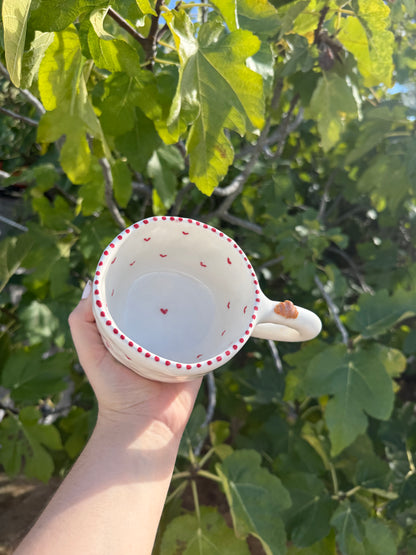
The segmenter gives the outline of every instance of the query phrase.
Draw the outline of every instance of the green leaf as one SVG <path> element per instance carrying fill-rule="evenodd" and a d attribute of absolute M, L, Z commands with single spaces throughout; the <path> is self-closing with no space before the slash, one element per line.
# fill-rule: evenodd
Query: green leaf
<path fill-rule="evenodd" d="M 357 105 L 353 95 L 352 89 L 348 86 L 347 81 L 334 73 L 325 73 L 320 79 L 313 94 L 310 105 L 310 112 L 317 122 L 318 129 L 321 137 L 322 146 L 325 151 L 329 151 L 338 141 L 343 131 L 347 117 L 357 115 Z"/>
<path fill-rule="evenodd" d="M 217 420 L 210 423 L 209 430 L 209 434 L 211 443 L 213 447 L 223 444 L 230 435 L 230 422 Z"/>
<path fill-rule="evenodd" d="M 276 8 L 267 0 L 236 0 L 237 6 L 237 14 L 239 26 L 241 29 L 245 29 L 252 32 L 262 38 L 276 36 L 279 29 L 280 21 Z"/>
<path fill-rule="evenodd" d="M 287 554 L 290 555 L 339 555 L 336 545 L 335 535 L 332 531 L 328 536 L 328 537 L 312 545 L 305 548 L 299 548 L 293 545 L 289 546 Z"/>
<path fill-rule="evenodd" d="M 212 3 L 222 15 L 227 26 L 230 31 L 236 31 L 239 27 L 237 13 L 237 0 L 212 0 L 211 4 Z"/>
<path fill-rule="evenodd" d="M 382 553 L 384 555 L 397 555 L 397 545 L 393 534 L 388 525 L 379 518 L 370 518 L 364 522 L 365 532 L 364 545 L 365 551 L 365 555 L 378 555 Z"/>
<path fill-rule="evenodd" d="M 110 40 L 101 38 L 96 34 L 95 29 L 91 26 L 88 36 L 88 45 L 95 64 L 100 68 L 113 72 L 124 72 L 130 76 L 136 75 L 138 68 L 140 71 L 140 59 L 138 53 L 128 43 L 123 40 L 115 39 Z"/>
<path fill-rule="evenodd" d="M 11 415 L 8 417 L 3 419 L 0 423 L 0 443 L 2 447 L 0 450 L 0 461 L 3 466 L 6 473 L 11 476 L 15 476 L 21 472 L 22 462 L 22 458 L 24 455 L 24 444 L 22 441 L 18 441 L 20 434 L 20 425 L 17 417 Z"/>
<path fill-rule="evenodd" d="M 23 461 L 25 462 L 25 475 L 47 482 L 53 473 L 54 467 L 53 459 L 45 447 L 54 450 L 62 450 L 62 445 L 58 430 L 52 425 L 39 424 L 41 417 L 40 411 L 34 406 L 21 408 L 18 418 L 13 416 L 6 418 L 4 422 L 0 422 L 0 440 L 2 444 L 0 451 L 0 460 L 4 466 L 7 473 L 15 476 L 21 469 Z"/>
<path fill-rule="evenodd" d="M 29 88 L 32 84 L 33 80 L 37 77 L 41 61 L 46 51 L 54 39 L 54 33 L 35 31 L 34 36 L 29 45 L 29 48 L 26 48 L 23 54 L 22 61 L 22 66 L 20 88 Z"/>
<path fill-rule="evenodd" d="M 179 171 L 184 169 L 184 160 L 176 147 L 168 145 L 164 145 L 154 152 L 147 164 L 147 173 L 153 180 L 154 185 L 161 200 L 167 209 L 171 207 L 175 199 L 177 187 L 177 175 Z"/>
<path fill-rule="evenodd" d="M 4 44 L 6 63 L 10 76 L 11 80 L 16 87 L 20 87 L 22 67 L 22 59 L 24 50 L 28 17 L 32 0 L 21 0 L 17 2 L 14 0 L 3 0 L 2 5 L 2 20 L 4 32 Z"/>
<path fill-rule="evenodd" d="M 133 129 L 115 137 L 115 143 L 117 148 L 127 159 L 132 168 L 139 172 L 144 172 L 147 166 L 148 161 L 156 150 L 162 145 L 162 141 L 155 128 L 154 124 L 150 119 L 146 117 L 140 109 L 137 108 L 132 114 L 133 121 L 135 122 Z"/>
<path fill-rule="evenodd" d="M 355 310 L 347 314 L 346 321 L 347 325 L 352 329 L 361 333 L 364 338 L 371 338 L 376 337 L 389 331 L 396 325 L 403 320 L 416 315 L 416 294 L 412 291 L 408 292 L 400 289 L 390 296 L 386 290 L 382 290 L 378 291 L 374 294 L 365 293 L 360 296 Z"/>
<path fill-rule="evenodd" d="M 334 526 L 337 531 L 337 540 L 340 548 L 343 555 L 350 555 L 351 551 L 349 551 L 348 546 L 352 538 L 357 540 L 358 542 L 362 542 L 364 538 L 364 531 L 363 520 L 367 515 L 365 509 L 359 504 L 354 502 L 352 503 L 348 500 L 341 502 L 338 508 L 334 513 L 330 522 Z"/>
<path fill-rule="evenodd" d="M 353 163 L 379 144 L 384 140 L 385 136 L 392 128 L 395 121 L 404 117 L 397 109 L 390 110 L 387 106 L 379 106 L 370 110 L 366 111 L 364 120 L 359 125 L 357 131 L 356 141 L 353 149 L 348 152 L 345 162 L 347 165 Z"/>
<path fill-rule="evenodd" d="M 30 24 L 32 28 L 44 31 L 61 31 L 73 23 L 78 16 L 78 6 L 79 0 L 66 0 L 65 3 L 60 3 L 55 0 L 42 0 L 35 5 L 31 12 L 30 19 Z"/>
<path fill-rule="evenodd" d="M 21 264 L 25 257 L 33 246 L 33 240 L 29 232 L 17 237 L 8 237 L 0 242 L 0 292 L 2 291 Z"/>
<path fill-rule="evenodd" d="M 260 46 L 260 41 L 248 31 L 238 30 L 222 37 L 208 45 L 199 44 L 193 33 L 193 28 L 190 20 L 183 10 L 174 15 L 171 11 L 164 15 L 173 34 L 181 63 L 180 78 L 176 95 L 174 99 L 168 124 L 177 124 L 180 115 L 186 118 L 191 125 L 187 141 L 187 148 L 190 158 L 190 178 L 204 194 L 209 195 L 225 175 L 233 159 L 233 150 L 230 141 L 223 132 L 225 128 L 235 131 L 243 136 L 248 129 L 261 128 L 264 122 L 263 115 L 264 108 L 262 77 L 246 67 L 245 60 L 256 53 Z"/>
<path fill-rule="evenodd" d="M 319 340 L 315 340 L 315 341 L 302 344 L 300 349 L 294 353 L 286 354 L 283 359 L 293 368 L 288 371 L 286 378 L 286 384 L 284 396 L 284 401 L 293 401 L 298 400 L 302 401 L 307 396 L 304 388 L 305 377 L 308 365 L 311 360 L 327 346 Z"/>
<path fill-rule="evenodd" d="M 60 151 L 60 160 L 62 168 L 72 183 L 81 184 L 92 180 L 96 173 L 100 173 L 96 159 L 93 156 L 89 147 L 86 136 L 87 128 L 84 121 L 76 114 L 68 113 L 63 104 L 62 106 L 50 112 L 45 113 L 39 123 L 37 136 L 40 143 L 53 143 L 64 135 L 65 140 Z"/>
<path fill-rule="evenodd" d="M 151 4 L 150 0 L 136 0 L 138 6 L 141 11 L 144 15 L 151 14 L 149 15 L 157 16 L 157 14 L 153 6 L 154 4 L 154 0 L 153 0 Z"/>
<path fill-rule="evenodd" d="M 260 540 L 267 555 L 279 555 L 286 552 L 286 542 L 284 526 L 280 516 L 282 512 L 289 507 L 291 503 L 290 496 L 277 477 L 261 466 L 261 457 L 256 451 L 243 449 L 233 453 L 222 462 L 216 466 L 217 472 L 221 479 L 230 508 L 234 526 L 237 536 L 244 538 L 251 534 Z"/>
<path fill-rule="evenodd" d="M 80 407 L 72 406 L 68 415 L 59 421 L 59 427 L 64 433 L 66 437 L 64 443 L 64 448 L 72 460 L 75 459 L 80 453 L 84 447 L 89 434 L 89 413 Z"/>
<path fill-rule="evenodd" d="M 61 31 L 68 27 L 71 23 L 74 23 L 79 16 L 84 13 L 88 13 L 100 7 L 108 5 L 108 0 L 65 0 L 65 2 L 59 2 L 56 0 L 40 0 L 35 3 L 30 15 L 29 25 L 34 29 L 45 31 Z"/>
<path fill-rule="evenodd" d="M 207 431 L 205 423 L 206 413 L 205 409 L 201 404 L 197 404 L 194 408 L 186 427 L 180 443 L 178 454 L 188 459 L 190 450 L 194 450 L 204 439 Z"/>
<path fill-rule="evenodd" d="M 47 50 L 39 68 L 39 89 L 41 100 L 46 110 L 51 111 L 63 104 L 72 105 L 79 89 L 80 74 L 83 63 L 80 44 L 77 32 L 74 26 L 56 34 L 53 42 Z"/>
<path fill-rule="evenodd" d="M 369 194 L 373 205 L 380 212 L 386 208 L 394 214 L 402 205 L 403 201 L 412 189 L 413 183 L 409 177 L 405 163 L 406 159 L 400 155 L 392 155 L 383 153 L 373 158 L 370 164 L 360 176 L 357 185 L 357 189 L 361 192 Z M 389 179 L 387 181 L 385 175 L 389 175 Z M 395 183 L 393 188 L 390 183 Z"/>
<path fill-rule="evenodd" d="M 123 208 L 126 207 L 131 197 L 132 191 L 132 178 L 131 173 L 126 163 L 119 159 L 114 162 L 111 167 L 111 171 L 113 179 L 113 185 L 114 195 L 115 199 L 119 206 Z"/>
<path fill-rule="evenodd" d="M 90 15 L 90 21 L 96 34 L 100 39 L 107 40 L 112 40 L 114 37 L 104 29 L 104 20 L 106 16 L 108 11 L 108 7 L 104 7 L 93 11 Z"/>
<path fill-rule="evenodd" d="M 104 132 L 109 135 L 118 136 L 123 134 L 134 128 L 137 124 L 135 115 L 137 107 L 141 109 L 143 113 L 157 125 L 162 118 L 162 109 L 158 102 L 158 92 L 155 78 L 151 72 L 142 70 L 136 66 L 133 69 L 134 76 L 123 73 L 116 73 L 106 79 L 103 99 L 99 104 L 101 115 L 100 119 Z"/>
<path fill-rule="evenodd" d="M 243 540 L 236 538 L 233 532 L 226 524 L 223 518 L 214 508 L 202 506 L 200 509 L 200 521 L 195 514 L 180 516 L 171 521 L 168 525 L 162 539 L 160 555 L 177 555 L 180 553 L 184 555 L 222 555 L 226 553 L 228 555 L 249 555 L 250 552 L 247 545 Z"/>
<path fill-rule="evenodd" d="M 214 0 L 213 3 L 222 15 L 230 31 L 235 31 L 240 28 L 248 30 L 262 37 L 268 37 L 276 34 L 280 23 L 276 8 L 266 0 Z"/>
<path fill-rule="evenodd" d="M 42 359 L 44 349 L 40 346 L 20 349 L 11 353 L 3 369 L 1 380 L 2 385 L 10 390 L 11 397 L 16 401 L 33 401 L 37 402 L 39 398 L 43 398 L 60 392 L 67 388 L 67 384 L 63 379 L 68 373 L 72 360 L 72 353 L 59 353 L 45 360 Z"/>
<path fill-rule="evenodd" d="M 325 488 L 323 483 L 315 474 L 301 473 L 300 472 L 291 474 L 285 478 L 283 482 L 290 494 L 292 501 L 292 506 L 285 514 L 286 526 L 292 542 L 299 547 L 306 547 L 324 538 L 329 534 L 331 527 L 329 521 L 336 507 L 336 502 L 332 500 Z"/>
<path fill-rule="evenodd" d="M 390 8 L 381 0 L 358 0 L 358 17 L 347 17 L 344 21 L 341 29 L 336 38 L 353 54 L 357 61 L 359 71 L 364 78 L 364 85 L 371 87 L 377 86 L 381 83 L 387 86 L 391 86 L 394 65 L 393 60 L 394 34 L 386 29 L 389 23 Z"/>
<path fill-rule="evenodd" d="M 394 398 L 392 382 L 383 365 L 375 359 L 370 351 L 360 350 L 350 353 L 344 345 L 337 345 L 326 349 L 311 360 L 305 379 L 305 388 L 311 396 L 333 395 L 325 408 L 325 419 L 329 430 L 332 447 L 332 454 L 336 455 L 353 442 L 358 435 L 364 432 L 367 426 L 367 415 L 383 420 L 388 419 L 392 411 Z"/>

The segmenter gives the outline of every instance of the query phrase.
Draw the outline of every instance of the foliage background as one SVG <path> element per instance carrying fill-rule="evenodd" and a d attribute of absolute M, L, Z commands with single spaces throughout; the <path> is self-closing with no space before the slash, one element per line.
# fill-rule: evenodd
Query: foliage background
<path fill-rule="evenodd" d="M 52 0 L 2 0 L 0 108 L 1 211 L 3 222 L 0 254 L 0 463 L 10 476 L 21 473 L 47 481 L 53 474 L 63 476 L 80 452 L 95 422 L 95 400 L 76 359 L 66 322 L 86 280 L 93 275 L 99 254 L 120 229 L 151 214 L 187 215 L 219 227 L 238 241 L 258 272 L 263 290 L 272 298 L 290 298 L 320 314 L 325 326 L 319 338 L 301 345 L 252 340 L 234 360 L 206 380 L 182 443 L 154 553 L 249 553 L 255 546 L 268 554 L 376 554 L 413 553 L 416 549 L 416 415 L 415 162 L 415 5 L 413 1 L 341 0 L 220 0 L 166 6 L 161 0 L 71 0 L 63 4 Z M 206 490 L 217 492 L 209 501 Z"/>

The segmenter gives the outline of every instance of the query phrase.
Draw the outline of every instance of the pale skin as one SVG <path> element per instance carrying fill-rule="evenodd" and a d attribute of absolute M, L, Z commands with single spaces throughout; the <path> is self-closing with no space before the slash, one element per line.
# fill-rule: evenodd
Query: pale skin
<path fill-rule="evenodd" d="M 72 555 L 77 552 L 86 555 L 110 555 L 151 554 L 160 518 L 169 486 L 181 437 L 192 410 L 201 380 L 170 384 L 151 381 L 141 377 L 114 360 L 104 347 L 94 321 L 90 291 L 87 286 L 82 299 L 69 318 L 71 331 L 81 364 L 95 392 L 99 408 L 96 426 L 89 441 L 70 472 L 33 527 L 16 550 L 14 555 Z"/>

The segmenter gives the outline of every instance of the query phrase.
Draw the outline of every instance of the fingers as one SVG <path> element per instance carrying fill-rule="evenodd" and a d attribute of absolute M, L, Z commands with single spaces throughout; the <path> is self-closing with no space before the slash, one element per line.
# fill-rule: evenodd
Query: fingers
<path fill-rule="evenodd" d="M 105 349 L 95 323 L 92 307 L 92 289 L 91 282 L 88 282 L 85 288 L 80 301 L 76 308 L 73 310 L 68 319 L 69 324 L 74 343 L 82 366 L 85 369 L 92 364 L 97 363 L 99 359 L 105 354 Z"/>

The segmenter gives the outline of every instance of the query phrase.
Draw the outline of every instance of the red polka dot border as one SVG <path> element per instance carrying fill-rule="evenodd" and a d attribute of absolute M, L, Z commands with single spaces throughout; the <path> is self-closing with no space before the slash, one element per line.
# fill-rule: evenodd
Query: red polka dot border
<path fill-rule="evenodd" d="M 234 255 L 240 256 L 252 277 L 256 296 L 250 317 L 252 321 L 256 320 L 259 307 L 261 301 L 257 278 L 250 263 L 242 250 L 235 241 L 214 227 L 195 220 L 171 216 L 155 216 L 133 224 L 120 233 L 106 248 L 103 252 L 97 266 L 94 282 L 95 287 L 94 294 L 95 312 L 99 321 L 103 322 L 105 328 L 112 329 L 113 340 L 120 341 L 130 348 L 133 356 L 135 352 L 140 357 L 148 359 L 167 367 L 171 366 L 178 370 L 184 369 L 184 374 L 195 369 L 199 370 L 205 366 L 209 367 L 216 363 L 224 362 L 229 357 L 233 357 L 248 339 L 254 326 L 251 322 L 240 338 L 233 344 L 213 359 L 203 360 L 196 363 L 182 363 L 166 359 L 144 349 L 119 331 L 113 323 L 108 310 L 103 310 L 106 304 L 101 293 L 100 284 L 102 273 L 115 261 L 114 254 L 119 246 L 127 236 L 133 236 L 134 232 L 146 226 L 146 233 L 151 233 L 151 222 L 175 222 L 179 224 L 195 226 L 212 232 L 220 239 L 230 244 L 235 250 Z M 184 237 L 188 236 L 191 231 L 182 231 Z M 124 353 L 124 357 L 131 361 L 131 357 Z M 230 259 L 226 256 L 224 260 L 230 264 Z M 244 315 L 247 308 L 244 306 Z M 202 262 L 201 266 L 205 267 Z"/>

